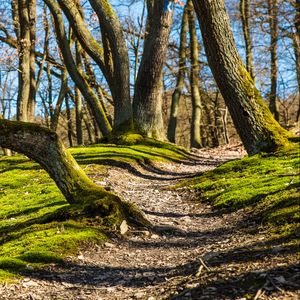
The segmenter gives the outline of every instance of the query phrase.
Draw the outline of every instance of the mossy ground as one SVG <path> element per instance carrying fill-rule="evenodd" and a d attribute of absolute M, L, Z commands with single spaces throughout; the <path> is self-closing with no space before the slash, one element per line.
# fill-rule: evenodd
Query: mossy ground
<path fill-rule="evenodd" d="M 197 191 L 200 200 L 209 202 L 216 208 L 232 211 L 241 208 L 247 208 L 252 216 L 263 223 L 270 225 L 272 229 L 281 234 L 286 235 L 293 235 L 299 233 L 300 209 L 300 181 L 299 146 L 299 142 L 293 142 L 288 148 L 279 151 L 273 154 L 261 154 L 225 163 L 214 170 L 206 172 L 200 176 L 189 181 L 179 184 L 182 186 L 189 186 Z"/>
<path fill-rule="evenodd" d="M 33 268 L 39 268 L 51 263 L 63 263 L 65 257 L 76 253 L 79 244 L 94 242 L 102 242 L 106 237 L 103 231 L 108 228 L 103 226 L 101 220 L 81 216 L 80 219 L 72 218 L 72 214 L 76 215 L 74 209 L 69 209 L 69 205 L 47 173 L 37 164 L 23 156 L 18 155 L 11 157 L 0 157 L 0 271 L 0 281 L 13 279 L 19 276 L 25 275 Z M 120 162 L 172 161 L 180 161 L 188 156 L 185 150 L 172 145 L 145 139 L 142 144 L 129 146 L 121 146 L 100 144 L 88 147 L 78 147 L 69 150 L 81 164 L 88 175 L 105 173 L 105 168 L 99 164 L 108 159 Z"/>

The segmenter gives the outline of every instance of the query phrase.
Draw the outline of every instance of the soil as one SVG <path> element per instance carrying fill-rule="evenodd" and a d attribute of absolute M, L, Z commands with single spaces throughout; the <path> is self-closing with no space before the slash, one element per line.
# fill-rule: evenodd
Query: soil
<path fill-rule="evenodd" d="M 108 167 L 104 180 L 102 174 L 93 179 L 115 190 L 126 199 L 134 202 L 144 211 L 146 216 L 154 225 L 153 231 L 128 229 L 125 223 L 122 227 L 123 235 L 113 235 L 109 241 L 102 245 L 86 245 L 81 248 L 77 256 L 68 258 L 68 262 L 62 266 L 53 265 L 42 271 L 34 272 L 16 284 L 6 284 L 0 287 L 0 299 L 44 299 L 78 300 L 89 299 L 121 299 L 143 299 L 147 300 L 178 299 L 300 299 L 300 267 L 297 261 L 297 247 L 289 246 L 280 239 L 270 234 L 261 224 L 257 224 L 245 210 L 230 213 L 214 210 L 209 205 L 199 202 L 194 192 L 184 189 L 169 189 L 173 185 L 186 178 L 215 167 L 226 160 L 238 158 L 244 153 L 239 147 L 235 149 L 207 150 L 197 151 L 195 160 L 174 164 L 137 165 L 129 167 Z"/>

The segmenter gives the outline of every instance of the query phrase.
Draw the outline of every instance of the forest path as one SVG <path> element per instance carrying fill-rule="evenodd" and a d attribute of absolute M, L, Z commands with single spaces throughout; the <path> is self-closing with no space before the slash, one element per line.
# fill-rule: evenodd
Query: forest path
<path fill-rule="evenodd" d="M 169 187 L 194 174 L 213 168 L 221 162 L 236 157 L 240 154 L 231 152 L 222 154 L 222 159 L 214 157 L 214 153 L 205 153 L 194 161 L 190 161 L 179 164 L 157 164 L 150 166 L 134 166 L 128 169 L 113 167 L 108 167 L 105 179 L 98 179 L 101 183 L 110 186 L 126 199 L 135 202 L 145 213 L 147 217 L 155 226 L 154 232 L 129 230 L 123 237 L 115 237 L 103 245 L 86 247 L 75 257 L 70 258 L 70 262 L 62 267 L 53 266 L 46 271 L 24 279 L 20 284 L 2 287 L 2 293 L 6 288 L 5 299 L 41 299 L 82 300 L 86 299 L 105 300 L 142 299 L 148 300 L 173 299 L 246 299 L 244 295 L 251 293 L 255 295 L 263 294 L 258 299 L 298 299 L 293 286 L 294 280 L 286 277 L 294 258 L 289 259 L 289 253 L 280 254 L 280 244 L 272 244 L 274 254 L 271 258 L 260 245 L 268 238 L 264 232 L 257 232 L 257 226 L 248 219 L 243 211 L 223 214 L 212 210 L 209 206 L 193 201 L 191 192 L 184 190 L 171 190 Z M 284 289 L 285 283 L 290 283 L 290 288 Z M 266 292 L 273 294 L 268 297 Z"/>

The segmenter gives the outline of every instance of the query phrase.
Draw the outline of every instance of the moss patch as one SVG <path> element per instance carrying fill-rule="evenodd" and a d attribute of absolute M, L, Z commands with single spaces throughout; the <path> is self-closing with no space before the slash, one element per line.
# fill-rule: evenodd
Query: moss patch
<path fill-rule="evenodd" d="M 70 149 L 71 152 L 78 162 L 84 164 L 95 164 L 103 162 L 108 159 L 118 162 L 130 162 L 128 163 L 155 161 L 175 162 L 179 162 L 190 157 L 190 154 L 183 148 L 170 143 L 161 142 L 152 139 L 144 138 L 141 139 L 140 135 L 134 134 L 123 136 L 124 139 L 128 139 L 128 143 L 120 145 L 118 144 L 98 144 L 86 147 L 78 147 Z"/>
<path fill-rule="evenodd" d="M 214 170 L 206 172 L 200 176 L 189 181 L 180 184 L 183 186 L 190 186 L 198 192 L 199 200 L 211 202 L 214 207 L 223 209 L 232 210 L 247 207 L 253 215 L 271 226 L 277 231 L 288 234 L 295 233 L 299 228 L 300 215 L 299 196 L 300 181 L 299 172 L 299 142 L 294 142 L 289 149 L 282 150 L 272 155 L 266 154 L 262 154 L 233 161 L 224 164 Z"/>
<path fill-rule="evenodd" d="M 8 157 L 0 158 L 0 258 L 0 281 L 12 279 L 27 273 L 33 268 L 39 268 L 51 263 L 59 263 L 63 262 L 65 256 L 74 254 L 79 244 L 89 241 L 97 242 L 105 238 L 101 227 L 88 223 L 88 219 L 77 220 L 79 221 L 65 219 L 60 221 L 56 220 L 56 215 L 59 211 L 70 207 L 48 174 L 39 167 L 39 165 L 20 155 L 13 157 Z"/>
<path fill-rule="evenodd" d="M 18 155 L 13 157 L 0 157 L 0 270 L 0 282 L 9 280 L 30 273 L 31 268 L 40 268 L 52 263 L 63 263 L 66 256 L 76 254 L 79 245 L 86 243 L 103 241 L 106 237 L 104 233 L 119 224 L 123 217 L 122 213 L 129 213 L 136 218 L 128 221 L 132 223 L 145 222 L 134 205 L 124 202 L 124 212 L 117 207 L 110 207 L 111 203 L 110 199 L 98 201 L 94 199 L 87 199 L 86 205 L 69 205 L 53 181 L 41 167 L 24 156 Z M 88 147 L 81 147 L 69 149 L 90 177 L 106 173 L 105 168 L 101 165 L 106 159 L 131 163 L 153 161 L 179 161 L 188 157 L 188 153 L 183 148 L 179 148 L 171 144 L 159 142 L 149 139 L 142 139 L 142 143 L 138 143 L 134 136 L 134 143 L 130 145 L 109 145 L 101 144 Z"/>

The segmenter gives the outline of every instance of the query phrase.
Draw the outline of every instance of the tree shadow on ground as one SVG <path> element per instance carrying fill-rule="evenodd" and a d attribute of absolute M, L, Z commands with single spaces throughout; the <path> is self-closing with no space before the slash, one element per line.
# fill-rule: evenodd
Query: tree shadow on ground
<path fill-rule="evenodd" d="M 300 268 L 300 264 L 292 264 L 282 267 L 274 267 L 267 270 L 263 270 L 260 272 L 254 270 L 237 275 L 230 275 L 228 274 L 222 278 L 215 277 L 215 273 L 210 278 L 205 276 L 205 280 L 199 280 L 198 286 L 192 289 L 187 289 L 180 294 L 169 298 L 170 300 L 191 299 L 213 299 L 217 300 L 226 299 L 261 299 L 260 296 L 265 296 L 272 297 L 274 299 L 285 294 L 286 295 L 290 292 L 299 292 L 300 287 L 299 282 L 300 278 L 299 274 Z M 292 298 L 283 298 L 286 299 L 296 299 L 294 294 Z"/>
<path fill-rule="evenodd" d="M 196 176 L 199 176 L 201 173 L 194 174 L 193 172 L 183 175 L 183 177 L 181 173 L 175 173 L 171 174 L 167 171 L 164 171 L 162 168 L 160 171 L 156 170 L 156 174 L 157 173 L 161 175 L 170 175 L 173 177 L 167 177 L 157 176 L 145 173 L 143 173 L 139 170 L 131 163 L 129 163 L 112 159 L 99 159 L 101 160 L 94 159 L 90 159 L 92 160 L 85 159 L 84 162 L 86 164 L 95 164 L 104 165 L 112 167 L 115 167 L 127 170 L 130 173 L 138 177 L 149 180 L 168 181 L 173 181 L 177 179 L 185 179 L 192 178 Z M 141 165 L 145 170 L 145 164 Z"/>

